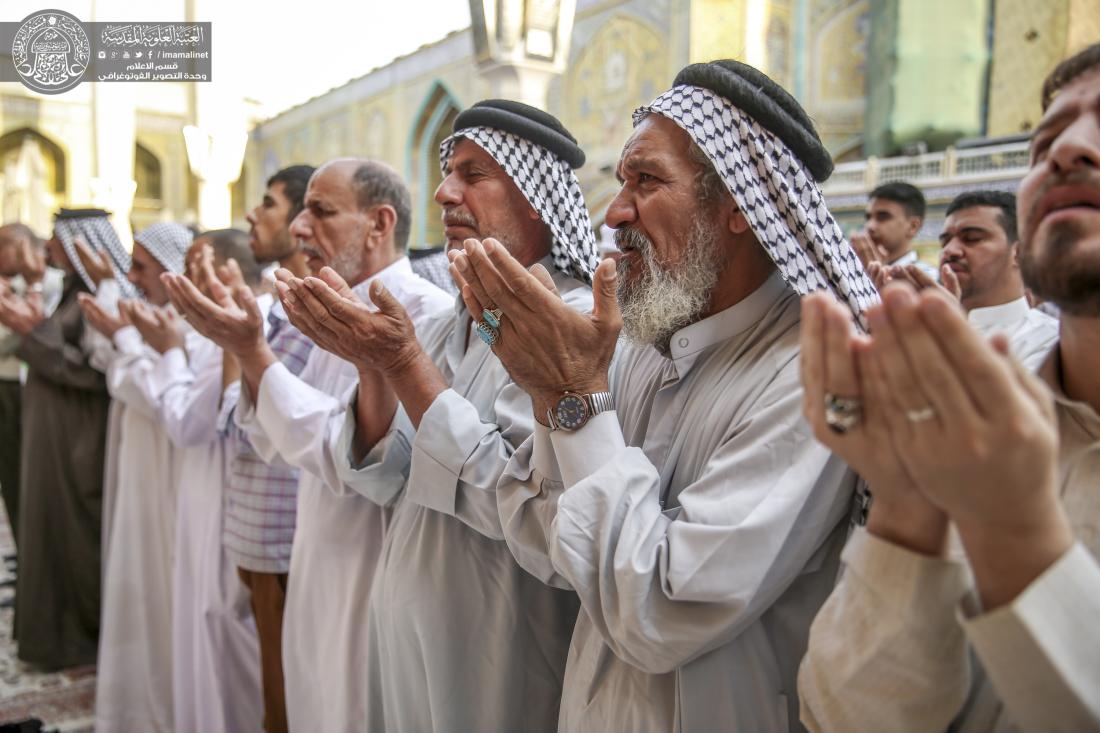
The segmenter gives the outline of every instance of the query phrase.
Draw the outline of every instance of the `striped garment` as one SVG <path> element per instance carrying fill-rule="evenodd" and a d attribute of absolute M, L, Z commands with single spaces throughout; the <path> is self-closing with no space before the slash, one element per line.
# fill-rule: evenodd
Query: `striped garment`
<path fill-rule="evenodd" d="M 224 393 L 219 425 L 229 441 L 226 454 L 231 457 L 228 473 L 223 544 L 232 560 L 241 568 L 255 572 L 284 573 L 288 571 L 296 520 L 298 470 L 286 466 L 265 463 L 255 452 L 244 433 L 236 426 L 233 416 L 239 396 L 240 382 L 234 382 Z M 268 342 L 276 357 L 293 375 L 302 372 L 314 344 L 287 320 L 281 305 L 276 302 L 268 313 Z"/>

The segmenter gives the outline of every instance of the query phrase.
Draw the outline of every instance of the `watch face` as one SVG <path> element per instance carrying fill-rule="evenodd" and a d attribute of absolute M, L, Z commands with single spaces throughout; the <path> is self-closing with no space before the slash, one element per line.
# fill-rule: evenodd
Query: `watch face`
<path fill-rule="evenodd" d="M 560 428 L 567 430 L 574 430 L 584 425 L 587 421 L 589 414 L 587 402 L 578 395 L 567 394 L 557 401 L 555 409 L 555 416 Z"/>

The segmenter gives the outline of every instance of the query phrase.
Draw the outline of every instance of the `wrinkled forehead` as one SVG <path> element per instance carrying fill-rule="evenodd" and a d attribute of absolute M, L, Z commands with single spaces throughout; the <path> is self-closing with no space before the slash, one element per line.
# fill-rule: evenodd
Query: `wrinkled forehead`
<path fill-rule="evenodd" d="M 456 137 L 451 148 L 450 157 L 446 160 L 445 169 L 446 173 L 474 166 L 485 167 L 495 171 L 504 171 L 492 155 L 479 144 L 473 140 L 466 137 Z"/>
<path fill-rule="evenodd" d="M 658 158 L 668 161 L 674 161 L 679 158 L 690 160 L 689 152 L 692 142 L 690 135 L 674 121 L 661 114 L 650 112 L 641 117 L 624 145 L 620 155 L 619 164 L 620 168 L 627 168 L 637 161 Z"/>

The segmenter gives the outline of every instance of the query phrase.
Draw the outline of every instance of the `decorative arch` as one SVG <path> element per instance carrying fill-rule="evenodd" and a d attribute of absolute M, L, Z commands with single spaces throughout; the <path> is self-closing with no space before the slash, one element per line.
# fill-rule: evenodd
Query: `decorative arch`
<path fill-rule="evenodd" d="M 453 123 L 461 108 L 456 96 L 439 80 L 434 80 L 415 118 L 408 144 L 406 179 L 414 182 L 413 226 L 410 241 L 410 248 L 438 246 L 444 242 L 442 222 L 435 209 L 433 194 L 442 181 L 438 157 L 439 145 L 450 135 Z"/>
<path fill-rule="evenodd" d="M 4 221 L 21 221 L 43 235 L 48 234 L 52 226 L 52 215 L 65 200 L 67 188 L 66 156 L 61 147 L 38 131 L 24 126 L 0 136 L 0 213 Z"/>
<path fill-rule="evenodd" d="M 14 153 L 18 154 L 24 146 L 33 142 L 38 146 L 47 166 L 48 184 L 49 188 L 54 194 L 63 195 L 67 189 L 67 174 L 65 153 L 59 145 L 38 131 L 28 127 L 23 127 L 4 134 L 0 139 L 0 160 L 5 160 Z"/>

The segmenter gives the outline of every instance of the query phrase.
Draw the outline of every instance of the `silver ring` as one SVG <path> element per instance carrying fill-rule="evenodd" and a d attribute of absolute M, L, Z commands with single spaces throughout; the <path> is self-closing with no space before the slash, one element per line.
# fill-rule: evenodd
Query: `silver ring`
<path fill-rule="evenodd" d="M 482 312 L 484 322 L 494 329 L 499 329 L 501 324 L 501 320 L 503 313 L 501 309 L 497 308 L 487 309 Z"/>
<path fill-rule="evenodd" d="M 830 430 L 838 434 L 844 434 L 859 425 L 862 420 L 862 400 L 858 398 L 847 398 L 838 396 L 832 393 L 826 393 L 824 398 L 825 404 L 825 421 Z"/>
<path fill-rule="evenodd" d="M 498 343 L 500 338 L 499 331 L 487 323 L 483 321 L 476 324 L 476 330 L 480 338 L 487 346 L 491 347 Z"/>
<path fill-rule="evenodd" d="M 926 406 L 922 408 L 907 410 L 905 412 L 905 416 L 908 421 L 912 423 L 921 423 L 932 419 L 936 416 L 936 412 L 932 406 Z"/>

